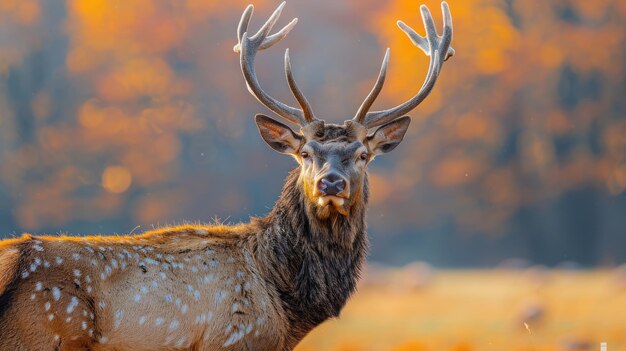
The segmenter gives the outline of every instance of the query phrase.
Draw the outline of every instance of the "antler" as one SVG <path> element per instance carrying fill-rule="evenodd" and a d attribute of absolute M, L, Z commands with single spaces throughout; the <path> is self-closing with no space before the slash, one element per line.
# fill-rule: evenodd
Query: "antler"
<path fill-rule="evenodd" d="M 441 5 L 444 21 L 443 36 L 438 36 L 433 19 L 428 9 L 424 4 L 420 8 L 422 17 L 426 31 L 426 37 L 422 37 L 411 28 L 401 21 L 397 22 L 398 27 L 408 36 L 415 46 L 419 47 L 430 59 L 429 69 L 426 78 L 419 91 L 413 98 L 398 106 L 386 110 L 367 112 L 382 89 L 385 78 L 389 54 L 389 49 L 387 49 L 379 75 L 375 84 L 372 90 L 368 95 L 358 110 L 354 120 L 370 128 L 387 123 L 406 114 L 417 106 L 428 96 L 435 84 L 440 72 L 442 64 L 450 57 L 454 55 L 454 50 L 450 46 L 453 34 L 452 21 L 448 5 L 445 1 Z M 442 58 L 441 52 L 447 53 Z"/>
<path fill-rule="evenodd" d="M 258 101 L 278 115 L 286 119 L 291 122 L 301 125 L 307 124 L 315 120 L 312 110 L 308 102 L 296 84 L 292 74 L 288 48 L 285 53 L 285 72 L 288 84 L 294 96 L 302 108 L 298 109 L 283 103 L 270 96 L 260 87 L 254 66 L 254 61 L 257 51 L 269 48 L 285 37 L 293 28 L 297 22 L 297 17 L 275 34 L 269 35 L 270 31 L 277 21 L 286 2 L 282 2 L 256 34 L 252 36 L 248 36 L 248 27 L 253 11 L 253 5 L 249 5 L 243 13 L 237 30 L 238 44 L 234 46 L 234 51 L 240 54 L 240 65 L 249 91 Z"/>

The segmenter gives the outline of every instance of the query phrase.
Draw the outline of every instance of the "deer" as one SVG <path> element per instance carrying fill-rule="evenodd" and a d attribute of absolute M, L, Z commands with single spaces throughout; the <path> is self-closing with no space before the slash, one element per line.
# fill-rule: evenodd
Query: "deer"
<path fill-rule="evenodd" d="M 257 114 L 255 120 L 261 136 L 271 149 L 294 158 L 298 165 L 288 175 L 274 208 L 265 217 L 251 217 L 250 222 L 232 225 L 216 224 L 189 224 L 155 229 L 143 233 L 120 236 L 39 236 L 28 234 L 0 242 L 0 350 L 96 350 L 291 350 L 315 327 L 328 319 L 337 317 L 355 290 L 367 254 L 366 211 L 369 196 L 367 166 L 378 156 L 394 150 L 403 139 L 410 122 L 406 115 L 423 101 L 434 87 L 444 62 L 452 55 L 452 20 L 447 3 L 441 3 L 444 24 L 442 36 L 438 34 L 428 7 L 421 5 L 421 14 L 426 32 L 424 37 L 399 20 L 398 26 L 430 59 L 427 75 L 417 94 L 398 106 L 380 111 L 369 111 L 384 85 L 389 57 L 387 48 L 376 82 L 352 119 L 336 125 L 317 118 L 293 77 L 288 48 L 283 59 L 288 85 L 300 107 L 293 107 L 270 96 L 259 84 L 254 64 L 256 54 L 275 45 L 293 29 L 296 19 L 274 34 L 269 35 L 285 5 L 284 1 L 253 36 L 247 31 L 254 7 L 250 4 L 244 11 L 237 29 L 238 43 L 234 46 L 248 90 L 260 103 L 285 120 L 299 126 L 299 131 L 266 115 Z"/>

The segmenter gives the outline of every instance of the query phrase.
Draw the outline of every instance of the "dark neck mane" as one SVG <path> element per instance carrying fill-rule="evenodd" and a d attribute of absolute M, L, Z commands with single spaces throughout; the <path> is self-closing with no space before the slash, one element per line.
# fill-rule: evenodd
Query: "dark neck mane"
<path fill-rule="evenodd" d="M 328 318 L 337 316 L 349 297 L 355 290 L 361 267 L 367 252 L 368 242 L 366 234 L 365 213 L 367 198 L 367 184 L 364 188 L 364 193 L 357 202 L 351 206 L 350 215 L 346 217 L 334 212 L 328 218 L 320 218 L 314 205 L 304 196 L 298 183 L 300 168 L 290 172 L 276 205 L 268 216 L 257 221 L 263 227 L 258 242 L 257 255 L 264 255 L 257 260 L 265 264 L 264 270 L 280 296 L 293 328 L 294 337 L 304 336 L 308 331 Z"/>

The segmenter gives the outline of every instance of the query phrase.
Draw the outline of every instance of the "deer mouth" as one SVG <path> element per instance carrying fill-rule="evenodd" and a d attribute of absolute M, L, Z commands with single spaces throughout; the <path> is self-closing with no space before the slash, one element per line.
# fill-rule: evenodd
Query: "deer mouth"
<path fill-rule="evenodd" d="M 346 203 L 346 198 L 332 195 L 319 196 L 317 203 L 319 207 L 333 209 L 345 216 L 347 216 Z"/>

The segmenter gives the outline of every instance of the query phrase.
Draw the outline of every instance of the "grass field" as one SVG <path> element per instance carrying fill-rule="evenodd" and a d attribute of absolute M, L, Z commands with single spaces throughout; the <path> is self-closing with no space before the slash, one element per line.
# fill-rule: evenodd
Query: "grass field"
<path fill-rule="evenodd" d="M 414 278 L 400 271 L 388 271 L 386 279 L 377 281 L 368 279 L 344 309 L 340 318 L 326 322 L 308 335 L 298 347 L 296 351 L 329 350 L 355 351 L 360 350 L 427 350 L 438 351 L 501 350 L 538 351 L 559 350 L 600 350 L 600 341 L 608 342 L 608 351 L 626 350 L 626 274 L 625 270 L 595 271 L 565 271 L 531 269 L 523 270 L 455 271 L 438 271 L 430 273 L 427 278 Z"/>

